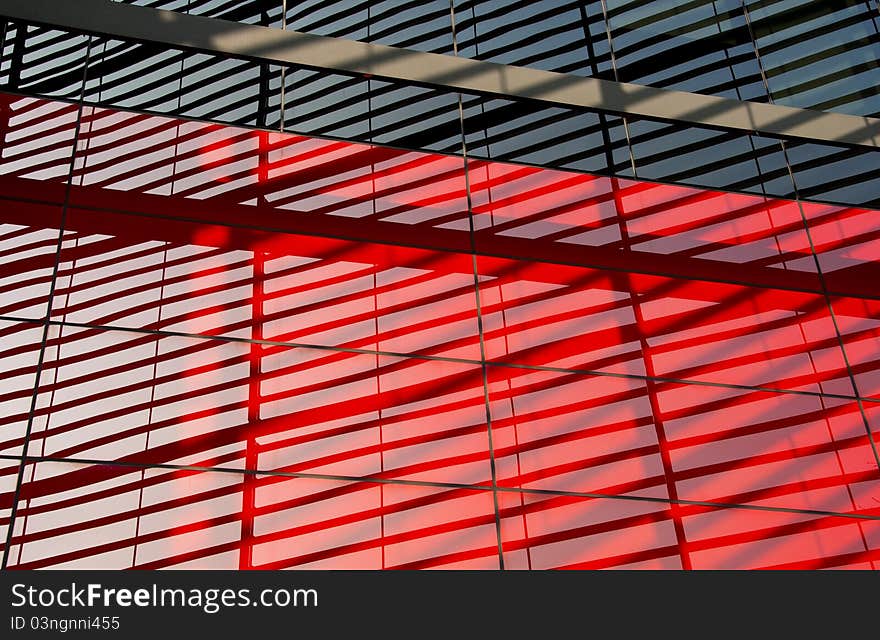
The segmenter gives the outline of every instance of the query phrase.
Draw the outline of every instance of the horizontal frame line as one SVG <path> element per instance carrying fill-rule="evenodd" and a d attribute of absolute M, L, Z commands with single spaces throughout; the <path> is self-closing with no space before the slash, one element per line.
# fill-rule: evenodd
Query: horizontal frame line
<path fill-rule="evenodd" d="M 493 491 L 515 494 L 525 494 L 596 499 L 605 499 L 727 509 L 742 509 L 814 515 L 828 517 L 840 517 L 861 520 L 880 520 L 880 516 L 805 509 L 678 499 L 673 500 L 643 496 L 609 494 L 556 490 L 519 488 L 487 485 L 437 482 L 353 476 L 231 468 L 227 467 L 209 467 L 163 463 L 152 464 L 79 458 L 62 458 L 50 456 L 18 456 L 0 453 L 0 460 L 17 461 L 24 464 L 46 462 L 99 466 L 117 466 L 141 470 L 152 469 L 162 469 L 173 471 L 213 472 L 249 476 L 262 476 L 283 477 L 359 483 L 385 484 L 442 488 L 454 490 Z"/>
<path fill-rule="evenodd" d="M 862 397 L 851 395 L 769 387 L 686 379 L 571 368 L 524 364 L 423 354 L 416 352 L 398 352 L 370 349 L 352 348 L 296 342 L 290 342 L 219 335 L 210 335 L 158 329 L 154 330 L 141 328 L 76 322 L 0 315 L 0 321 L 62 327 L 66 326 L 89 330 L 122 332 L 163 337 L 174 337 L 231 343 L 250 344 L 296 349 L 307 349 L 328 352 L 445 362 L 478 366 L 483 364 L 499 370 L 514 369 L 589 376 L 606 377 L 674 384 L 699 386 L 768 393 L 774 393 L 865 402 L 880 404 L 880 398 Z"/>

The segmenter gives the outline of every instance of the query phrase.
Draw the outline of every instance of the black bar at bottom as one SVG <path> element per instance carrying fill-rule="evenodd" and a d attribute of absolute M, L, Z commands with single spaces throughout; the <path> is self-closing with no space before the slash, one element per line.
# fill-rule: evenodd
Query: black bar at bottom
<path fill-rule="evenodd" d="M 823 625 L 850 633 L 862 629 L 877 632 L 876 610 L 877 576 L 869 572 L 479 572 L 460 571 L 404 572 L 293 571 L 283 572 L 185 571 L 145 572 L 77 571 L 0 572 L 1 609 L 0 637 L 68 637 L 183 637 L 195 630 L 199 638 L 284 637 L 338 637 L 350 634 L 366 637 L 414 637 L 446 635 L 494 638 L 506 633 L 514 637 L 611 636 L 651 633 L 663 638 L 696 631 L 702 635 L 720 631 L 768 634 L 774 627 L 789 635 L 799 627 L 813 635 Z"/>

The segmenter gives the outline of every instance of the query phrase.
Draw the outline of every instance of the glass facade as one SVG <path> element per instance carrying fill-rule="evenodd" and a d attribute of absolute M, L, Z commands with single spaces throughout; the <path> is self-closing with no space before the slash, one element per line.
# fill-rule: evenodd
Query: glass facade
<path fill-rule="evenodd" d="M 0 531 L 4 568 L 633 569 L 880 568 L 880 194 L 877 150 L 798 141 L 499 99 L 197 53 L 6 22 L 0 65 Z M 875 116 L 880 41 L 876 3 L 770 2 L 268 2 L 175 1 L 136 3 L 247 23 L 741 99 Z M 807 30 L 822 31 L 815 50 L 791 46 Z"/>

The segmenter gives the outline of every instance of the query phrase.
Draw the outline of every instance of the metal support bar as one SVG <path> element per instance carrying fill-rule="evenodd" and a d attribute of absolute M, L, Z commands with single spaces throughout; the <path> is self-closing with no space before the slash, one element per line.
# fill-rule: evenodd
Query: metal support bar
<path fill-rule="evenodd" d="M 240 23 L 103 0 L 0 0 L 0 15 L 11 19 L 52 26 L 67 30 L 251 60 L 380 79 L 501 98 L 536 101 L 554 106 L 593 110 L 769 136 L 877 148 L 880 137 L 880 119 L 737 100 L 487 62 Z"/>

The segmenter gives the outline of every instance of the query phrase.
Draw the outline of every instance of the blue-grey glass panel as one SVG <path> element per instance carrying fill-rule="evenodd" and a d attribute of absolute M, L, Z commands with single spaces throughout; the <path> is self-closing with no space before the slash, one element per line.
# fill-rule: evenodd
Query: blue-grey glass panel
<path fill-rule="evenodd" d="M 349 0 L 308 0 L 285 3 L 281 0 L 113 0 L 120 2 L 245 23 L 284 28 L 322 35 L 354 39 L 439 53 L 453 53 L 453 48 L 450 0 L 381 0 L 353 2 Z"/>
<path fill-rule="evenodd" d="M 183 12 L 186 12 L 187 8 L 190 3 L 190 0 L 112 0 L 119 3 L 130 4 L 141 6 L 145 6 L 153 8 Z"/>
<path fill-rule="evenodd" d="M 570 0 L 455 0 L 454 5 L 459 55 L 489 61 L 581 75 L 592 75 L 593 71 L 586 41 L 588 18 L 584 3 Z M 593 19 L 601 20 L 600 14 Z"/>
<path fill-rule="evenodd" d="M 450 54 L 454 53 L 450 0 L 379 0 L 369 3 L 369 20 L 367 41 L 385 45 L 441 54 Z"/>
<path fill-rule="evenodd" d="M 602 6 L 603 0 L 592 0 L 583 3 L 586 28 L 586 45 L 592 76 L 612 80 L 616 79 L 607 24 Z"/>
<path fill-rule="evenodd" d="M 782 197 L 794 197 L 794 191 L 781 144 L 775 140 L 741 134 L 694 127 L 631 119 L 628 123 L 637 178 L 727 190 L 740 191 Z"/>
<path fill-rule="evenodd" d="M 324 72 L 288 68 L 284 75 L 283 110 L 285 131 L 365 141 L 417 149 L 455 153 L 461 152 L 461 130 L 458 94 L 394 83 L 348 77 Z"/>
<path fill-rule="evenodd" d="M 461 149 L 461 129 L 457 93 L 426 89 L 402 84 L 355 78 L 328 72 L 286 68 L 283 77 L 283 90 L 270 92 L 269 104 L 274 106 L 277 94 L 285 131 L 350 139 L 411 148 L 458 153 Z M 445 54 L 453 54 L 450 8 L 447 0 L 420 2 L 400 0 L 355 3 L 336 0 L 307 0 L 288 4 L 285 20 L 288 29 L 328 36 L 360 40 Z"/>
<path fill-rule="evenodd" d="M 355 40 L 364 40 L 368 37 L 369 12 L 369 2 L 344 2 L 337 0 L 303 0 L 296 2 L 290 2 L 286 10 L 286 28 L 297 31 L 332 37 L 342 37 Z"/>
<path fill-rule="evenodd" d="M 381 0 L 354 2 L 342 0 L 306 0 L 301 2 L 289 2 L 286 12 L 286 28 L 313 34 L 351 39 L 436 53 L 452 54 L 454 49 L 452 33 L 451 10 L 449 0 Z"/>
<path fill-rule="evenodd" d="M 90 102 L 121 108 L 148 111 L 164 114 L 179 113 L 183 66 L 186 55 L 181 51 L 114 40 L 96 39 L 91 48 L 85 99 Z"/>
<path fill-rule="evenodd" d="M 264 26 L 281 27 L 283 8 L 283 0 L 188 0 L 187 13 L 194 15 L 199 15 L 250 24 L 260 24 Z"/>
<path fill-rule="evenodd" d="M 174 11 L 250 24 L 261 24 L 267 26 L 280 27 L 282 14 L 282 0 L 112 0 L 118 2 Z"/>
<path fill-rule="evenodd" d="M 464 102 L 464 121 L 468 154 L 474 157 L 526 163 L 559 168 L 603 173 L 612 172 L 621 175 L 632 175 L 622 118 L 605 114 L 590 113 L 498 99 L 467 98 Z"/>
<path fill-rule="evenodd" d="M 88 102 L 121 108 L 133 109 L 240 125 L 259 126 L 264 124 L 265 101 L 268 96 L 267 86 L 273 71 L 269 66 L 205 54 L 192 54 L 161 47 L 95 38 L 92 43 L 85 98 Z"/>
<path fill-rule="evenodd" d="M 767 100 L 755 50 L 739 0 L 724 0 L 706 1 L 680 0 L 648 3 L 619 0 L 607 0 L 608 18 L 619 80 L 698 93 L 723 96 L 741 100 Z"/>
<path fill-rule="evenodd" d="M 381 144 L 451 153 L 460 153 L 462 149 L 462 134 L 458 94 L 393 83 L 370 81 L 371 99 L 371 142 Z"/>
<path fill-rule="evenodd" d="M 874 208 L 880 207 L 880 151 L 863 150 L 808 143 L 787 143 L 786 148 L 799 193 L 802 198 L 807 199 Z"/>
<path fill-rule="evenodd" d="M 84 77 L 84 68 L 87 60 L 89 37 L 36 26 L 7 22 L 3 34 L 2 58 L 0 62 L 0 88 L 13 91 L 69 99 L 80 99 Z"/>
<path fill-rule="evenodd" d="M 878 29 L 878 6 L 862 0 L 840 0 L 833 2 L 809 0 L 751 1 L 746 3 L 759 52 L 774 102 L 791 106 L 861 115 L 874 115 L 880 113 L 880 33 Z"/>
<path fill-rule="evenodd" d="M 280 71 L 270 66 L 209 55 L 185 53 L 171 49 L 102 39 L 93 49 L 94 60 L 90 66 L 87 100 L 106 105 L 251 126 L 271 126 L 279 120 L 278 107 L 272 109 L 273 85 L 278 89 Z M 251 24 L 278 27 L 282 25 L 282 0 L 118 0 L 126 3 Z"/>
<path fill-rule="evenodd" d="M 287 69 L 284 76 L 283 119 L 284 131 L 369 141 L 370 136 L 370 93 L 368 80 L 323 72 L 299 69 Z"/>

